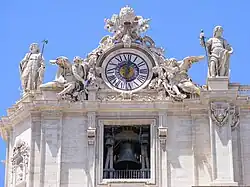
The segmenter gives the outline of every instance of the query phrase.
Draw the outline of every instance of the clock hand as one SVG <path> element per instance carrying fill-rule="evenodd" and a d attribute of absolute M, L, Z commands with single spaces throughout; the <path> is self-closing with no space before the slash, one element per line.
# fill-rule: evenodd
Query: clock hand
<path fill-rule="evenodd" d="M 126 61 L 125 70 L 125 79 L 126 91 L 127 89 L 127 78 L 129 69 L 128 62 L 129 61 Z"/>

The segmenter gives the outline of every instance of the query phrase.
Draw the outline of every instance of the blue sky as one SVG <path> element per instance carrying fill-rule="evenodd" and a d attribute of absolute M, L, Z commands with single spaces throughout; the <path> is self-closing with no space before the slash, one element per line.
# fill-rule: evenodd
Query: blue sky
<path fill-rule="evenodd" d="M 205 35 L 211 36 L 213 27 L 217 25 L 222 25 L 225 31 L 224 36 L 234 48 L 234 53 L 231 59 L 231 82 L 239 82 L 242 84 L 250 84 L 250 78 L 249 74 L 250 66 L 249 58 L 250 28 L 249 20 L 250 16 L 250 2 L 246 0 L 237 1 L 221 0 L 171 0 L 153 0 L 142 1 L 136 0 L 118 0 L 93 1 L 73 0 L 69 1 L 63 0 L 52 0 L 33 1 L 29 0 L 21 1 L 6 1 L 0 1 L 0 21 L 1 25 L 0 34 L 1 42 L 0 46 L 1 56 L 1 66 L 0 81 L 1 85 L 0 100 L 0 116 L 6 115 L 6 109 L 15 103 L 20 97 L 19 87 L 20 83 L 18 66 L 20 61 L 28 50 L 29 44 L 33 42 L 40 42 L 44 39 L 48 39 L 49 42 L 45 49 L 44 56 L 46 60 L 46 66 L 45 82 L 53 80 L 56 70 L 55 66 L 49 65 L 48 61 L 61 55 L 66 56 L 70 59 L 78 55 L 84 57 L 97 46 L 101 38 L 108 33 L 104 28 L 104 18 L 110 18 L 113 13 L 119 13 L 120 8 L 126 5 L 133 7 L 138 15 L 151 19 L 150 30 L 146 33 L 153 38 L 158 46 L 165 48 L 165 56 L 179 59 L 191 55 L 204 55 L 204 49 L 200 47 L 198 37 L 201 29 L 205 30 Z M 190 75 L 193 80 L 200 84 L 204 84 L 206 80 L 207 66 L 207 62 L 203 61 L 198 64 L 194 65 L 190 71 Z M 5 152 L 4 142 L 0 139 L 0 160 L 4 160 Z M 0 187 L 3 187 L 4 171 L 3 165 L 0 164 Z"/>

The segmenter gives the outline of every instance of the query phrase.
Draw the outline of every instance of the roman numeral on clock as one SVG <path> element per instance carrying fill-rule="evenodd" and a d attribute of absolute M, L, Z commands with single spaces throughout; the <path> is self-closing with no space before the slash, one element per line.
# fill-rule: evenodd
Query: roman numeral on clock
<path fill-rule="evenodd" d="M 121 82 L 121 80 L 119 80 L 114 84 L 115 86 L 116 87 L 118 88 Z"/>
<path fill-rule="evenodd" d="M 114 84 L 116 82 L 117 78 L 115 75 L 110 75 L 112 76 L 108 76 L 107 78 L 110 83 Z"/>
<path fill-rule="evenodd" d="M 123 54 L 123 56 L 126 62 L 127 60 L 127 62 L 130 61 L 131 61 L 132 55 L 133 54 Z"/>
<path fill-rule="evenodd" d="M 143 75 L 138 75 L 137 80 L 141 82 L 142 83 L 146 81 L 147 76 Z"/>
<path fill-rule="evenodd" d="M 128 60 L 131 61 L 132 55 L 133 54 L 128 54 Z"/>
<path fill-rule="evenodd" d="M 116 68 L 112 68 L 110 69 L 109 69 L 105 72 L 108 74 L 113 74 L 114 73 Z"/>
<path fill-rule="evenodd" d="M 140 69 L 139 72 L 139 74 L 148 74 L 148 69 Z"/>
<path fill-rule="evenodd" d="M 117 63 L 113 62 L 108 62 L 110 63 L 107 65 L 111 66 L 109 65 L 116 66 L 117 66 Z"/>
<path fill-rule="evenodd" d="M 115 87 L 121 89 L 125 89 L 125 84 L 122 80 L 118 80 L 114 85 Z"/>
<path fill-rule="evenodd" d="M 127 60 L 128 62 L 127 54 L 124 54 L 123 56 L 126 62 Z"/>
<path fill-rule="evenodd" d="M 116 59 L 116 60 L 120 62 L 124 61 L 122 60 L 122 56 L 120 55 L 114 58 Z"/>
<path fill-rule="evenodd" d="M 126 89 L 129 90 L 133 90 L 134 86 L 134 84 L 133 86 L 134 82 L 127 82 L 126 85 Z"/>
<path fill-rule="evenodd" d="M 139 57 L 135 56 L 134 60 L 132 62 L 134 63 L 137 59 Z"/>
<path fill-rule="evenodd" d="M 139 67 L 146 65 L 146 62 L 144 61 L 142 61 L 136 65 Z"/>

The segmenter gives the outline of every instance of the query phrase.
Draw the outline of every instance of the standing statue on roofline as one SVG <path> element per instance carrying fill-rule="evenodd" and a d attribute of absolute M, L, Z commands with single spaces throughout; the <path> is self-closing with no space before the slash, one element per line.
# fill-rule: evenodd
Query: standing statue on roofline
<path fill-rule="evenodd" d="M 233 49 L 222 36 L 223 32 L 223 30 L 222 26 L 216 26 L 214 29 L 212 38 L 209 38 L 206 42 L 205 39 L 204 33 L 205 32 L 201 31 L 200 36 L 200 42 L 201 46 L 205 48 L 208 60 L 208 76 L 211 77 L 219 77 L 223 76 L 225 77 L 229 77 L 229 68 L 230 56 L 233 52 Z"/>
<path fill-rule="evenodd" d="M 27 92 L 39 90 L 40 86 L 43 82 L 45 69 L 45 64 L 44 60 L 43 55 L 45 44 L 47 44 L 49 40 L 43 40 L 42 50 L 40 51 L 39 45 L 36 43 L 32 43 L 29 48 L 29 51 L 21 61 L 19 65 L 20 75 L 23 94 L 27 93 Z"/>
<path fill-rule="evenodd" d="M 43 81 L 45 68 L 44 59 L 41 52 L 40 51 L 39 45 L 36 43 L 32 43 L 29 48 L 30 51 L 25 56 L 20 63 L 19 67 L 23 93 L 30 92 L 28 91 L 38 90 Z"/>

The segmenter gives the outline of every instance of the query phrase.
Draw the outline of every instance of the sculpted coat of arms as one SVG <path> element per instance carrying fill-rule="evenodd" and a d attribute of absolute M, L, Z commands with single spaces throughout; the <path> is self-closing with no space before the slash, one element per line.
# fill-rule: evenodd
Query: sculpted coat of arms
<path fill-rule="evenodd" d="M 212 102 L 211 105 L 211 116 L 218 126 L 222 126 L 227 123 L 229 116 L 230 111 L 230 107 L 229 103 L 223 102 Z"/>

